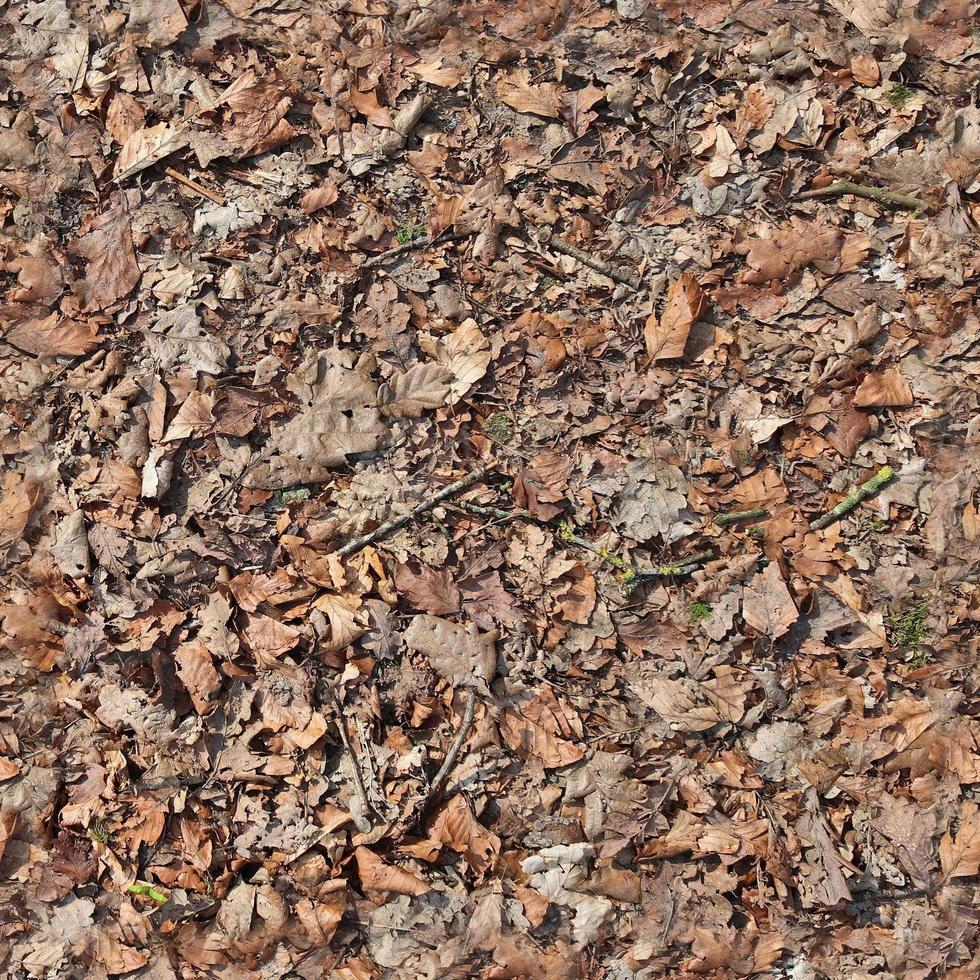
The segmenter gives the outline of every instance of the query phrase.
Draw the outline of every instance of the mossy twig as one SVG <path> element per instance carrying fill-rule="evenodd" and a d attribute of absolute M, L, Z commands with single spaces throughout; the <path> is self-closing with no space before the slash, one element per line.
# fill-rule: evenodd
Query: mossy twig
<path fill-rule="evenodd" d="M 890 191 L 866 185 L 859 184 L 848 181 L 839 181 L 824 187 L 799 194 L 798 198 L 802 200 L 823 197 L 852 195 L 872 200 L 885 206 L 900 209 L 916 211 L 927 211 L 929 207 L 928 203 L 914 196 L 900 194 Z"/>
<path fill-rule="evenodd" d="M 810 523 L 810 530 L 820 530 L 827 527 L 852 511 L 856 506 L 869 497 L 874 495 L 886 484 L 892 480 L 895 474 L 892 467 L 885 465 L 874 476 L 856 488 L 833 508 Z"/>
<path fill-rule="evenodd" d="M 714 522 L 718 527 L 726 528 L 742 522 L 766 519 L 770 516 L 769 511 L 763 508 L 753 508 L 744 510 L 718 514 L 714 518 Z"/>

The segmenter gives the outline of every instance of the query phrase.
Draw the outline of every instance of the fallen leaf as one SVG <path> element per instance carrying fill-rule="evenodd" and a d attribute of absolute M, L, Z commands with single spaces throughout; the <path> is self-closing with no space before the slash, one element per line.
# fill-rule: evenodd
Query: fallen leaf
<path fill-rule="evenodd" d="M 85 262 L 84 275 L 75 281 L 72 288 L 78 296 L 81 309 L 87 311 L 102 310 L 128 295 L 139 280 L 140 272 L 136 259 L 129 216 L 123 195 L 120 191 L 112 197 L 110 208 L 91 220 L 80 237 L 69 246 L 69 253 Z"/>
<path fill-rule="evenodd" d="M 745 586 L 743 593 L 742 615 L 746 623 L 762 635 L 774 640 L 784 635 L 796 622 L 799 617 L 798 610 L 775 562 L 770 562 L 763 571 L 756 574 Z"/>
<path fill-rule="evenodd" d="M 423 564 L 416 573 L 410 565 L 400 565 L 396 573 L 395 580 L 396 587 L 406 595 L 414 606 L 434 616 L 456 613 L 460 610 L 460 593 L 454 582 L 452 572 L 447 568 L 436 569 Z"/>
<path fill-rule="evenodd" d="M 438 408 L 445 404 L 449 396 L 452 376 L 446 368 L 436 363 L 416 364 L 404 372 L 397 374 L 380 388 L 378 399 L 381 412 L 391 418 L 418 418 L 424 410 Z"/>
<path fill-rule="evenodd" d="M 897 366 L 878 373 L 867 375 L 860 384 L 854 396 L 853 403 L 854 407 L 910 407 L 913 403 L 912 390 Z"/>
<path fill-rule="evenodd" d="M 386 896 L 393 894 L 398 895 L 421 896 L 431 891 L 431 887 L 420 878 L 400 868 L 386 863 L 367 847 L 359 846 L 354 849 L 354 856 L 362 886 L 367 894 L 382 904 Z"/>

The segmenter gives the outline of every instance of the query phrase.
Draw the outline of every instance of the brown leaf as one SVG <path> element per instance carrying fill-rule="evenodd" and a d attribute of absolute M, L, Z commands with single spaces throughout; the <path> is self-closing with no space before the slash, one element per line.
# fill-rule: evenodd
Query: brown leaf
<path fill-rule="evenodd" d="M 84 275 L 74 283 L 73 290 L 78 296 L 81 309 L 87 311 L 102 310 L 128 295 L 139 280 L 140 272 L 136 259 L 129 216 L 122 191 L 112 197 L 112 206 L 92 220 L 87 226 L 83 235 L 69 247 L 69 252 L 74 256 L 85 261 Z"/>
<path fill-rule="evenodd" d="M 180 646 L 174 655 L 177 665 L 177 673 L 191 697 L 198 714 L 203 714 L 211 707 L 209 703 L 211 696 L 221 687 L 221 677 L 213 665 L 211 656 L 206 646 L 201 641 L 191 641 Z"/>
<path fill-rule="evenodd" d="M 416 896 L 424 895 L 431 891 L 431 887 L 420 878 L 400 868 L 387 864 L 367 847 L 359 846 L 354 849 L 354 854 L 362 887 L 372 898 L 383 902 L 389 894 Z"/>
<path fill-rule="evenodd" d="M 89 353 L 100 345 L 97 325 L 67 318 L 55 312 L 49 314 L 32 305 L 20 304 L 0 305 L 0 324 L 3 328 L 3 339 L 21 351 L 41 357 L 74 356 Z"/>
<path fill-rule="evenodd" d="M 773 229 L 771 237 L 754 239 L 742 246 L 742 251 L 747 253 L 747 263 L 750 270 L 744 277 L 744 282 L 754 284 L 786 279 L 805 266 L 812 265 L 829 274 L 841 268 L 840 258 L 845 236 L 840 230 L 830 225 L 807 225 L 800 221 L 794 221 L 789 227 Z"/>
<path fill-rule="evenodd" d="M 121 183 L 169 155 L 187 146 L 190 140 L 186 129 L 166 123 L 160 123 L 153 126 L 136 130 L 125 139 L 114 167 L 113 178 L 117 183 Z"/>
<path fill-rule="evenodd" d="M 592 123 L 598 118 L 598 114 L 590 111 L 594 105 L 605 98 L 605 91 L 597 87 L 590 82 L 587 86 L 579 90 L 564 93 L 561 97 L 561 101 L 566 107 L 566 118 L 571 129 L 576 138 L 584 136 Z"/>
<path fill-rule="evenodd" d="M 477 821 L 464 796 L 458 793 L 441 809 L 428 832 L 430 837 L 447 845 L 462 855 L 472 870 L 480 875 L 490 869 L 500 851 L 500 839 Z"/>
<path fill-rule="evenodd" d="M 497 658 L 495 645 L 497 638 L 496 632 L 480 633 L 475 624 L 471 624 L 468 628 L 431 615 L 419 615 L 414 617 L 404 635 L 409 650 L 422 653 L 428 658 L 433 669 L 454 686 L 469 685 L 486 690 L 496 671 Z"/>
<path fill-rule="evenodd" d="M 941 865 L 945 879 L 974 877 L 980 874 L 980 806 L 974 800 L 962 800 L 955 836 L 951 829 L 944 834 L 939 847 Z"/>
<path fill-rule="evenodd" d="M 506 709 L 500 721 L 501 734 L 510 747 L 523 758 L 536 757 L 546 769 L 558 768 L 584 758 L 584 751 L 564 737 L 573 734 L 561 706 L 549 688 L 541 689 L 532 700 Z"/>
<path fill-rule="evenodd" d="M 452 572 L 447 568 L 436 569 L 423 564 L 417 572 L 408 564 L 398 566 L 395 578 L 396 587 L 407 595 L 414 606 L 434 616 L 456 613 L 460 608 L 460 593 L 454 582 Z"/>
<path fill-rule="evenodd" d="M 879 373 L 866 376 L 856 391 L 853 401 L 854 407 L 910 407 L 913 403 L 913 396 L 909 385 L 898 367 L 891 367 Z"/>
<path fill-rule="evenodd" d="M 519 112 L 539 115 L 552 118 L 558 118 L 560 114 L 560 91 L 554 83 L 532 82 L 529 70 L 521 67 L 506 76 L 496 78 L 496 86 L 498 95 L 503 102 Z"/>
<path fill-rule="evenodd" d="M 360 91 L 354 85 L 348 92 L 351 104 L 357 112 L 361 113 L 373 125 L 386 129 L 392 129 L 394 124 L 388 109 L 379 105 L 376 91 L 372 90 L 366 91 Z"/>
<path fill-rule="evenodd" d="M 451 389 L 452 375 L 444 366 L 435 363 L 415 364 L 405 372 L 396 375 L 379 390 L 379 406 L 383 414 L 391 418 L 415 418 L 421 416 L 424 410 L 439 408 L 447 402 Z"/>
<path fill-rule="evenodd" d="M 771 562 L 746 585 L 743 594 L 742 614 L 746 623 L 761 634 L 774 640 L 785 634 L 795 623 L 800 616 L 795 604 L 775 562 Z"/>
<path fill-rule="evenodd" d="M 668 289 L 665 308 L 660 320 L 653 313 L 647 319 L 644 334 L 648 356 L 654 361 L 682 357 L 691 328 L 701 315 L 705 305 L 705 295 L 690 273 L 683 273 Z"/>
<path fill-rule="evenodd" d="M 326 181 L 307 192 L 300 201 L 300 206 L 305 214 L 311 214 L 336 202 L 339 196 L 337 186 L 331 181 Z"/>

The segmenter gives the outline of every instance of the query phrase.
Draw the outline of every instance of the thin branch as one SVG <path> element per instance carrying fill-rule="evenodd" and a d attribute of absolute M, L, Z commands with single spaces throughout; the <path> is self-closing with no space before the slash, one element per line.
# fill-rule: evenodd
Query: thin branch
<path fill-rule="evenodd" d="M 553 235 L 548 228 L 543 227 L 537 231 L 537 240 L 542 244 L 560 253 L 568 256 L 615 281 L 628 286 L 634 290 L 639 290 L 642 285 L 640 278 L 622 269 L 592 255 L 573 245 L 561 238 Z"/>
<path fill-rule="evenodd" d="M 876 493 L 895 476 L 893 467 L 885 465 L 873 477 L 856 488 L 833 508 L 810 523 L 810 530 L 820 530 L 827 527 L 847 514 L 863 501 Z"/>
<path fill-rule="evenodd" d="M 744 510 L 717 514 L 714 518 L 714 523 L 718 526 L 724 528 L 729 527 L 744 521 L 752 521 L 765 519 L 770 516 L 769 511 L 763 508 L 753 508 Z"/>
<path fill-rule="evenodd" d="M 425 236 L 398 245 L 368 259 L 361 265 L 360 269 L 368 269 L 410 252 L 424 249 L 428 247 L 461 240 L 467 236 L 456 234 L 447 234 L 443 232 L 434 239 Z"/>
<path fill-rule="evenodd" d="M 797 194 L 797 199 L 804 200 L 822 197 L 851 195 L 873 200 L 882 205 L 899 209 L 918 211 L 928 211 L 930 207 L 928 203 L 914 196 L 904 195 L 871 186 L 858 184 L 848 181 L 839 181 L 825 187 Z"/>
<path fill-rule="evenodd" d="M 474 719 L 477 696 L 477 689 L 470 687 L 461 724 L 456 736 L 421 805 L 420 812 L 424 814 L 440 797 L 443 789 L 456 765 L 458 757 L 467 738 Z"/>
<path fill-rule="evenodd" d="M 371 824 L 366 815 L 375 812 L 369 801 L 363 781 L 357 755 L 350 740 L 346 727 L 344 710 L 335 692 L 331 691 L 330 695 L 337 715 L 336 722 L 345 748 L 351 760 L 355 789 L 365 815 L 364 819 L 369 825 L 365 828 L 357 827 L 363 832 L 368 832 Z"/>
<path fill-rule="evenodd" d="M 173 179 L 192 190 L 198 194 L 218 205 L 225 205 L 225 199 L 214 193 L 196 181 L 182 174 L 174 168 L 168 166 L 164 168 L 164 172 Z"/>
<path fill-rule="evenodd" d="M 407 513 L 397 518 L 387 521 L 371 532 L 347 543 L 332 553 L 337 557 L 345 557 L 358 551 L 370 544 L 393 533 L 408 524 L 420 515 L 440 503 L 457 495 L 482 478 L 486 472 L 486 468 L 480 468 L 423 500 Z"/>
<path fill-rule="evenodd" d="M 455 501 L 454 506 L 471 513 L 498 521 L 521 521 L 548 529 L 562 542 L 587 550 L 623 574 L 621 582 L 625 594 L 629 595 L 644 581 L 657 578 L 686 576 L 692 573 L 712 557 L 713 552 L 708 550 L 685 556 L 678 562 L 660 565 L 648 570 L 636 567 L 607 549 L 575 534 L 567 520 L 560 522 L 557 528 L 548 523 L 525 512 L 479 506 L 465 501 Z"/>

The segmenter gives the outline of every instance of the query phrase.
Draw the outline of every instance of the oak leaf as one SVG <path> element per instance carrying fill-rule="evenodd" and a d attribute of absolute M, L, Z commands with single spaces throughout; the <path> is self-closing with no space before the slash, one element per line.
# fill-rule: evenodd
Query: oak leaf
<path fill-rule="evenodd" d="M 705 299 L 703 291 L 690 273 L 684 273 L 669 287 L 663 315 L 658 319 L 655 313 L 647 319 L 644 334 L 648 356 L 654 361 L 682 357 L 691 328 L 704 311 Z"/>

